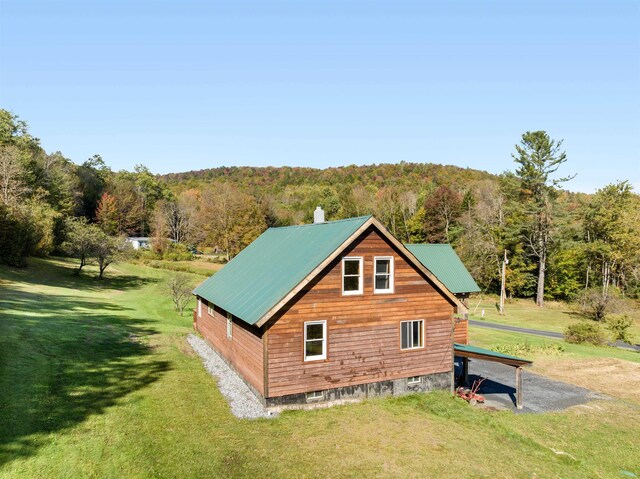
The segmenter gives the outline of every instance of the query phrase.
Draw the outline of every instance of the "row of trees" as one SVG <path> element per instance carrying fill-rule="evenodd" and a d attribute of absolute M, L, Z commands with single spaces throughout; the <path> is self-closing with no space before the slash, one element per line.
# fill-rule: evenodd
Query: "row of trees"
<path fill-rule="evenodd" d="M 70 253 L 69 244 L 74 226 L 94 227 L 110 238 L 125 236 L 154 236 L 154 249 L 159 254 L 174 243 L 219 250 L 231 258 L 269 226 L 282 226 L 311 222 L 314 208 L 322 205 L 329 220 L 373 214 L 387 226 L 395 236 L 406 242 L 451 242 L 484 291 L 498 292 L 502 258 L 508 254 L 507 291 L 510 296 L 535 298 L 541 306 L 545 298 L 568 299 L 597 292 L 603 301 L 619 293 L 637 297 L 640 293 L 640 198 L 625 181 L 603 187 L 593 195 L 567 192 L 561 188 L 572 176 L 559 174 L 568 159 L 561 144 L 542 131 L 524 133 L 514 152 L 514 170 L 497 176 L 480 171 L 433 164 L 388 164 L 324 169 L 298 168 L 221 168 L 155 177 L 145 166 L 137 166 L 133 172 L 111 170 L 98 155 L 77 166 L 60 153 L 47 154 L 29 132 L 26 124 L 10 113 L 0 109 L 0 262 L 22 265 L 27 254 Z"/>

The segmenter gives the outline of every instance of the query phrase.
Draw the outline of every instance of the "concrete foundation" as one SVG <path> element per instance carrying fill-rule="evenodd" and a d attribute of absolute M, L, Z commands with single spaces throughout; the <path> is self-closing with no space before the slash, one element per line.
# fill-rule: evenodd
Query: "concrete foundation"
<path fill-rule="evenodd" d="M 335 388 L 315 392 L 315 394 L 304 393 L 268 398 L 260 398 L 267 408 L 282 409 L 292 409 L 325 405 L 336 403 L 351 402 L 371 397 L 388 396 L 397 396 L 417 392 L 427 392 L 439 389 L 447 390 L 451 388 L 452 372 L 441 373 L 412 377 L 410 383 L 409 378 L 382 381 L 365 384 Z"/>

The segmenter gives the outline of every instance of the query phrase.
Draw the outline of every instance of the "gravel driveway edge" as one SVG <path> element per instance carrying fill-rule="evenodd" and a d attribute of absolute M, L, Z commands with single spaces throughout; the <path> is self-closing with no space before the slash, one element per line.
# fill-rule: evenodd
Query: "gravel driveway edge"
<path fill-rule="evenodd" d="M 188 334 L 187 341 L 196 354 L 198 354 L 203 361 L 205 369 L 213 376 L 217 379 L 217 385 L 220 391 L 227 400 L 234 415 L 241 419 L 272 418 L 276 416 L 276 414 L 266 409 L 251 390 L 245 383 L 214 350 L 206 341 L 193 334 Z"/>

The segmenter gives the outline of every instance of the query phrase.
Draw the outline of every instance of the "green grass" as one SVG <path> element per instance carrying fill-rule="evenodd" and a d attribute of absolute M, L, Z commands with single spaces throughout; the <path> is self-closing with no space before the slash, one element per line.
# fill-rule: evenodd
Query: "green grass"
<path fill-rule="evenodd" d="M 532 335 L 516 333 L 505 331 L 494 330 L 487 328 L 470 326 L 470 342 L 475 345 L 486 348 L 493 348 L 497 346 L 519 345 L 526 344 L 533 346 L 543 346 L 546 344 L 559 344 L 563 346 L 564 351 L 558 355 L 567 358 L 585 358 L 604 357 L 621 359 L 634 362 L 640 362 L 640 353 L 633 351 L 618 348 L 603 346 L 596 346 L 585 344 L 571 344 L 559 339 L 555 339 Z M 540 354 L 525 354 L 524 357 L 534 360 L 546 355 L 543 350 Z"/>
<path fill-rule="evenodd" d="M 470 319 L 481 320 L 502 324 L 558 332 L 563 332 L 566 326 L 572 323 L 588 319 L 564 302 L 547 302 L 545 307 L 538 308 L 532 300 L 516 299 L 509 301 L 505 304 L 505 314 L 500 316 L 496 307 L 498 297 L 483 295 L 482 298 L 469 298 Z M 633 338 L 640 341 L 640 311 L 636 302 L 629 301 L 628 304 L 632 306 L 632 311 L 630 315 L 634 318 L 634 323 L 630 329 Z M 482 319 L 482 309 L 486 312 Z"/>
<path fill-rule="evenodd" d="M 185 272 L 205 276 L 209 276 L 220 270 L 225 265 L 221 263 L 215 263 L 210 261 L 194 259 L 190 261 L 151 260 L 140 264 L 145 264 L 148 266 L 158 269 L 163 269 L 178 272 Z"/>
<path fill-rule="evenodd" d="M 621 477 L 621 469 L 640 474 L 636 455 L 640 447 L 640 415 L 636 404 L 616 400 L 592 402 L 590 406 L 552 414 L 527 415 L 477 410 L 443 392 L 377 400 L 320 410 L 287 412 L 275 420 L 236 420 L 211 378 L 185 342 L 192 317 L 175 315 L 162 286 L 170 272 L 136 265 L 117 265 L 106 280 L 71 276 L 69 262 L 62 260 L 34 260 L 24 271 L 0 266 L 0 474 L 3 478 L 134 477 L 438 477 L 543 478 Z"/>

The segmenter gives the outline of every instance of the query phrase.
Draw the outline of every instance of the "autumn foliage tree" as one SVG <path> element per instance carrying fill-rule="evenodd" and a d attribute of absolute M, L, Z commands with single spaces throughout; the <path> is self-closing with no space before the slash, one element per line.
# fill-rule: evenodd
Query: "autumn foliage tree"
<path fill-rule="evenodd" d="M 451 243 L 452 239 L 451 234 L 451 230 L 462 214 L 463 195 L 448 186 L 440 186 L 431 193 L 427 198 L 424 205 L 425 213 L 425 223 L 424 227 L 427 241 L 433 243 Z"/>
<path fill-rule="evenodd" d="M 266 228 L 264 213 L 254 197 L 242 192 L 228 184 L 223 184 L 216 188 L 205 190 L 202 195 L 198 224 L 202 228 L 205 235 L 205 241 L 208 245 L 222 249 L 226 254 L 228 259 L 234 256 L 261 234 Z"/>
<path fill-rule="evenodd" d="M 111 235 L 115 235 L 119 233 L 118 228 L 118 209 L 116 199 L 113 195 L 104 192 L 97 203 L 96 216 L 96 221 L 105 233 Z"/>

